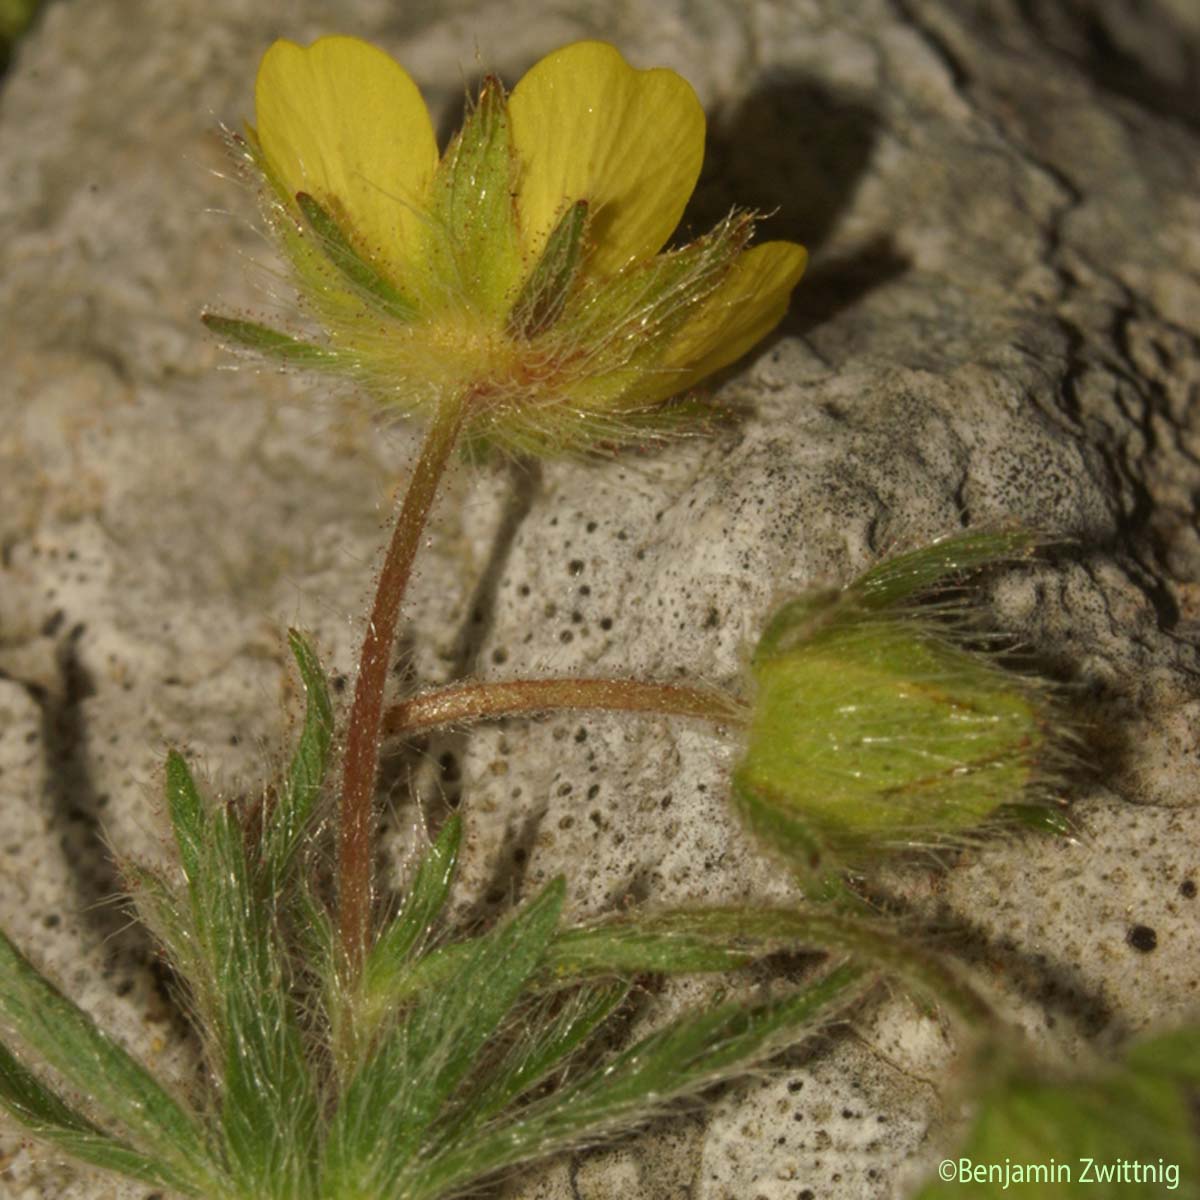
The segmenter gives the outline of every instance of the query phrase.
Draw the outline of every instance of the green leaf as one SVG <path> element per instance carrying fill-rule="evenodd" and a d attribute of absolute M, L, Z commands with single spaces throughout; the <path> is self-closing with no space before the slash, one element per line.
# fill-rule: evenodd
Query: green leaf
<path fill-rule="evenodd" d="M 309 193 L 301 192 L 295 196 L 296 203 L 327 258 L 354 288 L 369 296 L 385 313 L 399 320 L 408 321 L 415 319 L 417 311 L 413 303 L 400 292 L 354 249 L 346 235 L 331 214 Z"/>
<path fill-rule="evenodd" d="M 401 1172 L 421 1148 L 444 1105 L 474 1067 L 486 1043 L 494 1036 L 543 958 L 562 908 L 566 885 L 559 877 L 509 922 L 476 941 L 469 955 L 445 986 L 423 996 L 404 1015 L 349 1084 L 334 1119 L 327 1151 L 323 1195 L 332 1200 L 396 1191 Z"/>
<path fill-rule="evenodd" d="M 699 1089 L 737 1069 L 746 1067 L 793 1041 L 825 1017 L 830 1006 L 846 1003 L 860 993 L 865 977 L 861 968 L 844 965 L 792 997 L 756 1008 L 733 1004 L 684 1018 L 632 1046 L 574 1083 L 517 1112 L 509 1122 L 497 1123 L 485 1131 L 465 1131 L 458 1144 L 406 1174 L 404 1195 L 411 1200 L 429 1200 L 464 1189 L 479 1179 L 523 1162 L 543 1157 L 583 1139 L 592 1140 L 645 1120 L 665 1103 Z"/>
<path fill-rule="evenodd" d="M 97 1132 L 97 1127 L 75 1111 L 24 1068 L 7 1047 L 0 1043 L 0 1100 L 10 1113 L 27 1125 L 54 1126 L 75 1132 Z"/>
<path fill-rule="evenodd" d="M 400 913 L 382 934 L 370 952 L 364 970 L 364 1008 L 368 1014 L 393 1006 L 401 985 L 401 978 L 408 970 L 413 957 L 444 907 L 456 866 L 462 834 L 462 819 L 455 813 L 447 821 L 437 839 L 416 870 Z"/>
<path fill-rule="evenodd" d="M 986 1027 L 992 1018 L 980 999 L 938 958 L 898 933 L 893 923 L 863 918 L 850 912 L 828 908 L 728 907 L 654 911 L 565 929 L 556 934 L 530 987 L 543 994 L 598 977 L 628 978 L 644 974 L 676 974 L 737 969 L 770 953 L 807 951 L 844 953 L 898 977 L 928 1000 L 948 1007 L 959 1019 Z M 416 960 L 371 997 L 377 1010 L 409 1003 L 417 996 L 443 992 L 474 951 L 476 940 L 464 939 L 440 947 Z"/>
<path fill-rule="evenodd" d="M 296 850 L 302 840 L 325 781 L 329 760 L 333 729 L 333 710 L 325 678 L 312 647 L 298 631 L 290 630 L 289 644 L 298 666 L 307 694 L 305 719 L 298 744 L 290 765 L 286 783 L 269 813 L 263 835 L 263 859 L 269 877 L 267 885 L 273 892 L 281 889 Z"/>
<path fill-rule="evenodd" d="M 621 976 L 736 970 L 780 945 L 778 935 L 764 947 L 762 941 L 750 936 L 742 925 L 720 921 L 706 923 L 706 916 L 713 917 L 713 912 L 683 910 L 678 912 L 650 913 L 564 930 L 556 937 L 546 957 L 547 972 L 559 979 L 580 979 L 599 974 L 617 974 Z M 794 933 L 783 941 L 794 946 Z"/>
<path fill-rule="evenodd" d="M 120 872 L 135 906 L 138 917 L 160 943 L 177 966 L 190 960 L 189 944 L 194 943 L 194 937 L 186 912 L 187 900 L 159 874 L 135 862 L 121 860 Z"/>
<path fill-rule="evenodd" d="M 589 985 L 564 998 L 562 993 L 551 994 L 523 1020 L 521 1032 L 503 1059 L 489 1071 L 479 1090 L 471 1095 L 453 1119 L 438 1127 L 438 1139 L 447 1144 L 453 1141 L 457 1132 L 472 1126 L 478 1128 L 543 1081 L 579 1050 L 628 995 L 629 987 L 623 984 L 602 983 Z"/>
<path fill-rule="evenodd" d="M 26 1069 L 4 1045 L 0 1043 L 0 1105 L 31 1134 L 54 1145 L 72 1157 L 159 1187 L 165 1187 L 189 1195 L 200 1195 L 195 1187 L 168 1166 L 139 1153 L 93 1124 L 76 1111 Z"/>
<path fill-rule="evenodd" d="M 205 1194 L 212 1192 L 215 1172 L 206 1149 L 204 1135 L 197 1123 L 146 1069 L 95 1025 L 92 1019 L 41 976 L 0 931 L 0 1018 L 26 1045 L 74 1087 L 88 1097 L 103 1116 L 118 1126 L 140 1152 L 166 1164 L 191 1186 Z M 45 1099 L 37 1100 L 26 1091 L 26 1100 L 46 1104 Z M 15 1088 L 28 1087 L 14 1077 Z"/>
<path fill-rule="evenodd" d="M 200 903 L 207 908 L 196 915 L 215 969 L 221 1056 L 221 1124 L 232 1176 L 247 1195 L 286 1200 L 311 1188 L 315 1174 L 318 1113 L 314 1082 L 306 1059 L 291 984 L 290 966 L 281 955 L 273 896 L 247 861 L 243 829 L 227 808 L 213 819 Z"/>
<path fill-rule="evenodd" d="M 208 823 L 204 804 L 185 760 L 176 750 L 168 753 L 166 768 L 166 796 L 168 809 L 183 870 L 190 887 L 194 887 L 202 872 L 201 865 L 208 837 Z"/>
<path fill-rule="evenodd" d="M 207 1052 L 220 1083 L 220 1119 L 231 1176 L 247 1194 L 283 1200 L 311 1183 L 315 1171 L 317 1111 L 314 1083 L 305 1056 L 291 985 L 291 969 L 280 950 L 276 886 L 299 833 L 293 826 L 299 810 L 312 806 L 311 783 L 327 750 L 328 700 L 311 654 L 297 655 L 310 690 L 310 707 L 297 756 L 267 840 L 275 857 L 248 856 L 247 831 L 232 807 L 220 806 L 209 813 L 182 756 L 172 752 L 167 765 L 168 804 L 188 882 L 189 913 L 176 924 L 191 931 L 183 961 L 208 1040 Z"/>
<path fill-rule="evenodd" d="M 559 876 L 507 924 L 479 939 L 472 954 L 449 983 L 445 993 L 424 998 L 405 1020 L 402 1038 L 412 1085 L 405 1104 L 418 1119 L 430 1119 L 471 1067 L 487 1040 L 493 1035 L 544 958 L 558 921 L 565 895 L 565 881 Z"/>
<path fill-rule="evenodd" d="M 305 367 L 331 366 L 337 364 L 341 357 L 337 351 L 305 343 L 265 326 L 253 322 L 221 316 L 213 313 L 204 313 L 201 318 L 205 325 L 221 338 L 288 364 Z"/>

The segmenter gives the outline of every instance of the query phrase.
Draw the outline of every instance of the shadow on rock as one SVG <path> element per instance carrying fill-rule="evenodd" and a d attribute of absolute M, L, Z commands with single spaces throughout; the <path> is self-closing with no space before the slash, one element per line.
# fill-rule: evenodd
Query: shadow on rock
<path fill-rule="evenodd" d="M 906 271 L 909 262 L 883 234 L 857 249 L 829 255 L 822 254 L 869 167 L 881 125 L 878 113 L 860 98 L 837 93 L 821 81 L 782 77 L 769 80 L 728 113 L 717 113 L 711 121 L 704 169 L 680 231 L 688 239 L 714 226 L 732 207 L 751 208 L 765 215 L 758 232 L 762 240 L 786 239 L 804 244 L 813 258 L 806 277 L 796 294 L 782 334 L 801 335 Z"/>
<path fill-rule="evenodd" d="M 879 118 L 873 109 L 858 99 L 838 95 L 820 82 L 778 77 L 765 82 L 730 111 L 713 115 L 710 124 L 704 169 L 683 220 L 683 232 L 690 237 L 702 233 L 723 217 L 731 207 L 752 208 L 767 216 L 761 231 L 767 236 L 803 242 L 813 253 L 820 250 L 848 205 L 869 164 L 877 137 Z"/>

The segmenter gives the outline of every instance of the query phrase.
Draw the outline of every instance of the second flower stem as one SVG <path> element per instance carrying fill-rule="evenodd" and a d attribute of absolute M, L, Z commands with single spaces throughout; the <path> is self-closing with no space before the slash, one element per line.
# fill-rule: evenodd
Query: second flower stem
<path fill-rule="evenodd" d="M 338 925 L 347 968 L 353 977 L 361 966 L 369 932 L 373 854 L 371 831 L 382 722 L 384 695 L 401 605 L 411 575 L 413 563 L 441 480 L 461 433 L 467 403 L 460 395 L 440 404 L 426 434 L 388 548 L 361 651 L 355 690 L 346 733 L 338 837 Z"/>
<path fill-rule="evenodd" d="M 612 678 L 524 679 L 460 684 L 422 693 L 390 708 L 383 717 L 383 731 L 387 736 L 517 715 L 526 715 L 555 710 L 623 711 L 696 718 L 726 725 L 744 725 L 747 719 L 747 709 L 733 698 L 718 691 L 694 687 Z"/>

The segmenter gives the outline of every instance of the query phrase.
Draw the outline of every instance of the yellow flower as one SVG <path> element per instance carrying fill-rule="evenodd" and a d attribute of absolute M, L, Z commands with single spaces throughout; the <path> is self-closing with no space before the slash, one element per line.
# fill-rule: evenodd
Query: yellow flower
<path fill-rule="evenodd" d="M 300 291 L 324 337 L 315 345 L 248 322 L 209 314 L 205 320 L 226 338 L 285 360 L 347 372 L 383 403 L 410 412 L 461 402 L 468 437 L 525 452 L 581 448 L 670 422 L 664 401 L 738 358 L 779 323 L 806 262 L 802 246 L 774 241 L 747 250 L 754 218 L 738 211 L 693 244 L 659 253 L 678 222 L 701 170 L 705 124 L 703 111 L 689 84 L 669 69 L 635 70 L 608 44 L 584 41 L 561 48 L 537 63 L 508 96 L 496 79 L 488 77 L 460 132 L 440 158 L 428 112 L 412 79 L 387 53 L 352 37 L 325 37 L 306 48 L 282 39 L 262 59 L 256 86 L 257 127 L 246 134 L 245 155 L 264 179 L 268 217 L 292 265 Z"/>

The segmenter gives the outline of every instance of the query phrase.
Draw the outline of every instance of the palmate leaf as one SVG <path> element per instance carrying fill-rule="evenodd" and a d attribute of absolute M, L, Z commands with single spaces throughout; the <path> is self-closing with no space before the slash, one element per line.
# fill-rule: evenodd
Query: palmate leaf
<path fill-rule="evenodd" d="M 450 819 L 410 880 L 404 903 L 367 958 L 360 987 L 345 992 L 332 922 L 297 866 L 297 853 L 310 831 L 330 757 L 332 710 L 316 657 L 295 633 L 291 642 L 308 695 L 304 726 L 284 783 L 259 811 L 207 801 L 180 754 L 168 757 L 165 793 L 186 883 L 182 889 L 144 868 L 126 868 L 139 904 L 190 982 L 217 1089 L 207 1133 L 147 1075 L 105 1040 L 111 1062 L 89 1072 L 78 1031 L 56 1031 L 57 1061 L 25 1012 L 37 1006 L 41 1021 L 53 1005 L 0 999 L 0 1012 L 24 1041 L 89 1097 L 115 1134 L 91 1123 L 0 1047 L 0 1102 L 27 1128 L 76 1157 L 179 1194 L 222 1200 L 346 1200 L 447 1197 L 499 1170 L 632 1125 L 667 1101 L 741 1068 L 857 990 L 867 973 L 844 967 L 788 1001 L 752 1010 L 734 1005 L 685 1019 L 587 1071 L 579 1065 L 636 974 L 731 969 L 782 945 L 822 944 L 821 929 L 797 915 L 738 909 L 658 913 L 557 931 L 565 884 L 559 879 L 509 921 L 484 935 L 428 948 L 429 934 L 445 906 L 463 832 L 458 817 Z M 842 948 L 870 958 L 870 939 L 843 934 Z M 336 1103 L 322 1091 L 318 1076 L 335 1081 Z"/>
<path fill-rule="evenodd" d="M 408 958 L 399 948 L 414 945 L 442 903 L 459 830 L 446 829 L 414 878 L 414 893 L 427 897 L 423 904 L 411 900 L 392 929 L 395 970 L 381 971 L 400 1016 L 352 1081 L 335 1119 L 322 1182 L 322 1196 L 335 1200 L 367 1195 L 415 1200 L 452 1195 L 499 1170 L 578 1142 L 596 1139 L 642 1120 L 666 1100 L 691 1092 L 754 1061 L 859 994 L 872 977 L 865 967 L 841 966 L 795 997 L 756 1009 L 731 1005 L 679 1021 L 543 1098 L 529 1100 L 582 1050 L 625 995 L 627 985 L 611 979 L 649 971 L 726 970 L 781 945 L 795 946 L 805 923 L 789 913 L 754 923 L 755 910 L 684 911 L 554 933 L 562 895 L 559 880 L 507 925 L 482 937 L 442 946 L 421 958 Z M 564 990 L 576 977 L 608 976 L 573 993 Z M 861 951 L 870 939 L 842 934 Z"/>

